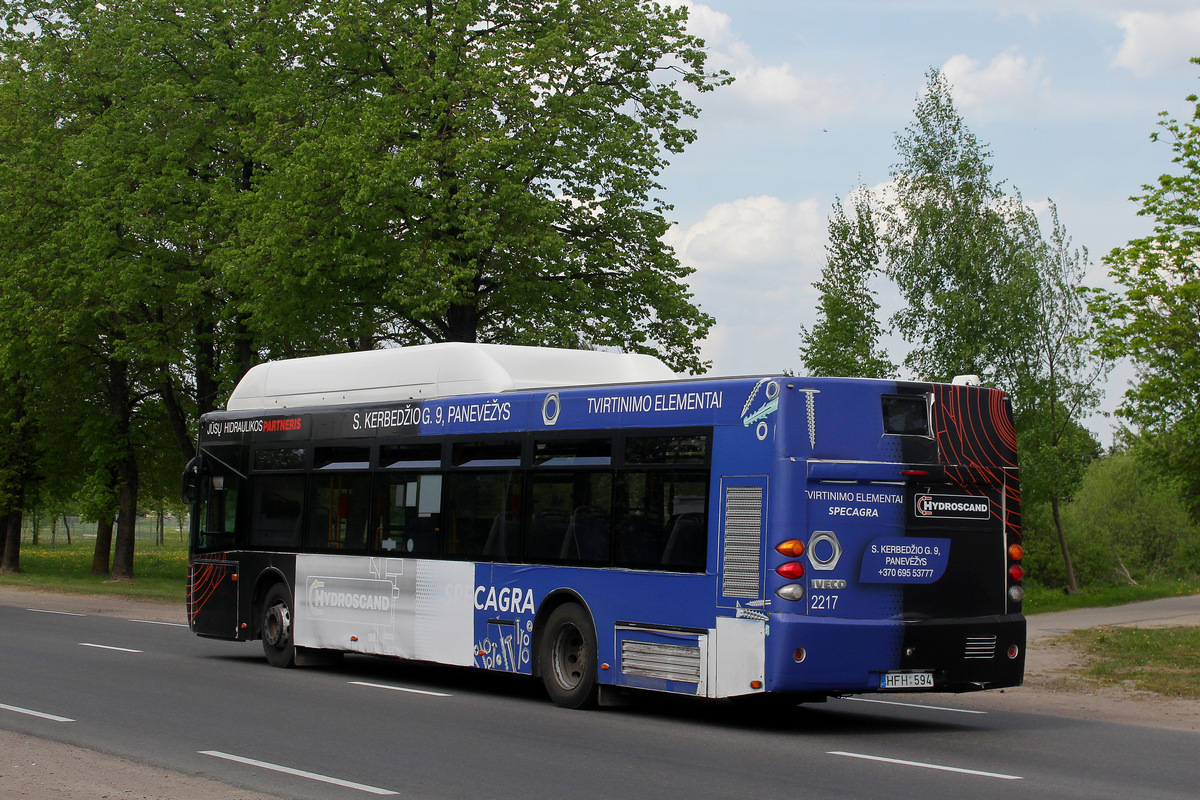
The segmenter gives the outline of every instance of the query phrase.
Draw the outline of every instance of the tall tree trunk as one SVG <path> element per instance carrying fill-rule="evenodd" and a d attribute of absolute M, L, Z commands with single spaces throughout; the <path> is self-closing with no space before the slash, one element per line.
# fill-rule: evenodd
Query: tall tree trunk
<path fill-rule="evenodd" d="M 174 381 L 168 370 L 164 370 L 164 376 L 160 390 L 170 429 L 184 459 L 189 459 L 196 453 L 196 446 L 190 435 L 188 421 L 178 399 L 178 394 L 175 390 Z"/>
<path fill-rule="evenodd" d="M 0 560 L 0 572 L 7 573 L 17 573 L 21 572 L 19 563 L 22 515 L 18 504 L 8 514 L 2 560 Z"/>
<path fill-rule="evenodd" d="M 1067 583 L 1067 593 L 1074 594 L 1078 592 L 1078 587 L 1072 561 L 1061 518 L 1060 509 L 1060 499 L 1055 495 L 1051 500 L 1051 504 L 1054 521 L 1064 561 Z"/>
<path fill-rule="evenodd" d="M 474 302 L 453 304 L 447 309 L 445 335 L 446 341 L 474 343 L 478 341 L 478 329 L 479 319 L 478 308 Z"/>
<path fill-rule="evenodd" d="M 103 474 L 106 502 L 99 516 L 91 575 L 108 577 L 110 571 L 110 558 L 112 546 L 114 519 L 116 512 L 116 507 L 111 502 L 116 492 L 117 476 L 112 467 L 104 468 Z"/>
<path fill-rule="evenodd" d="M 126 580 L 134 578 L 133 561 L 135 550 L 139 472 L 135 456 L 129 452 L 118 465 L 121 483 L 115 545 L 113 553 L 112 580 Z"/>
<path fill-rule="evenodd" d="M 109 560 L 113 535 L 113 517 L 107 513 L 101 515 L 97 528 L 97 533 L 91 575 L 107 577 L 109 573 Z"/>

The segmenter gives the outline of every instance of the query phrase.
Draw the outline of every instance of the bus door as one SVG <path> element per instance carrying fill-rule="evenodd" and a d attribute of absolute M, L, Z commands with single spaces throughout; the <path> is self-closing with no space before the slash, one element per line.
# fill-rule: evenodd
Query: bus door
<path fill-rule="evenodd" d="M 241 638 L 238 621 L 239 577 L 239 563 L 230 553 L 237 545 L 238 494 L 241 482 L 239 474 L 219 460 L 198 457 L 189 464 L 184 476 L 184 499 L 191 504 L 190 552 L 187 582 L 187 612 L 190 627 L 196 634 L 224 638 Z"/>

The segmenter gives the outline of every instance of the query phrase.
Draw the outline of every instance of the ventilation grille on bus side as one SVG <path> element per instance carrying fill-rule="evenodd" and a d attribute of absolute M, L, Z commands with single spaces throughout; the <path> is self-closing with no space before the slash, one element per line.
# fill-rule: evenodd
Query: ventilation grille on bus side
<path fill-rule="evenodd" d="M 760 590 L 761 526 L 763 493 L 762 487 L 727 487 L 725 501 L 723 572 L 722 594 L 727 597 L 758 599 Z"/>
<path fill-rule="evenodd" d="M 623 674 L 691 683 L 700 683 L 701 657 L 699 647 L 624 640 L 621 644 L 621 670 Z"/>
<path fill-rule="evenodd" d="M 991 659 L 995 658 L 997 640 L 997 636 L 993 635 L 992 636 L 972 637 L 967 637 L 964 655 L 964 659 Z"/>

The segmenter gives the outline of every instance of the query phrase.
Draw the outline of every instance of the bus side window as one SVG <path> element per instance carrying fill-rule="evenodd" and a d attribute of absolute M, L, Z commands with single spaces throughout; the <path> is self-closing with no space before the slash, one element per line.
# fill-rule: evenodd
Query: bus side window
<path fill-rule="evenodd" d="M 625 473 L 623 500 L 617 522 L 617 566 L 692 572 L 704 571 L 707 560 L 707 470 L 631 470 Z"/>
<path fill-rule="evenodd" d="M 460 471 L 449 473 L 446 477 L 448 484 L 444 555 L 456 559 L 499 561 L 512 560 L 520 551 L 520 534 L 519 515 L 521 474 L 513 471 Z"/>
<path fill-rule="evenodd" d="M 300 475 L 262 475 L 257 477 L 253 484 L 251 512 L 251 528 L 250 545 L 287 549 L 296 549 L 300 546 L 304 488 L 304 477 Z"/>
<path fill-rule="evenodd" d="M 536 471 L 530 473 L 529 510 L 529 525 L 523 560 L 533 563 L 610 563 L 611 532 L 612 472 L 607 470 L 583 470 L 577 471 L 549 470 L 544 472 Z M 509 553 L 510 558 L 515 558 L 516 553 Z"/>
<path fill-rule="evenodd" d="M 377 479 L 371 541 L 371 552 L 382 551 L 393 556 L 434 557 L 438 555 L 442 520 L 442 475 L 435 473 L 413 473 L 382 475 Z"/>
<path fill-rule="evenodd" d="M 306 546 L 318 550 L 330 549 L 348 553 L 363 552 L 366 548 L 366 534 L 370 504 L 369 497 L 370 478 L 367 473 L 347 474 L 314 474 L 307 533 Z"/>

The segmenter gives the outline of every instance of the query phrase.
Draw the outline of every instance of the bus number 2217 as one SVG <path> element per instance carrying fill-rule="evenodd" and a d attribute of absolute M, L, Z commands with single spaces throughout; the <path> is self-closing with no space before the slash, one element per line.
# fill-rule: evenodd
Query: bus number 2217
<path fill-rule="evenodd" d="M 839 595 L 826 595 L 816 594 L 811 596 L 811 601 L 810 610 L 835 610 Z"/>

